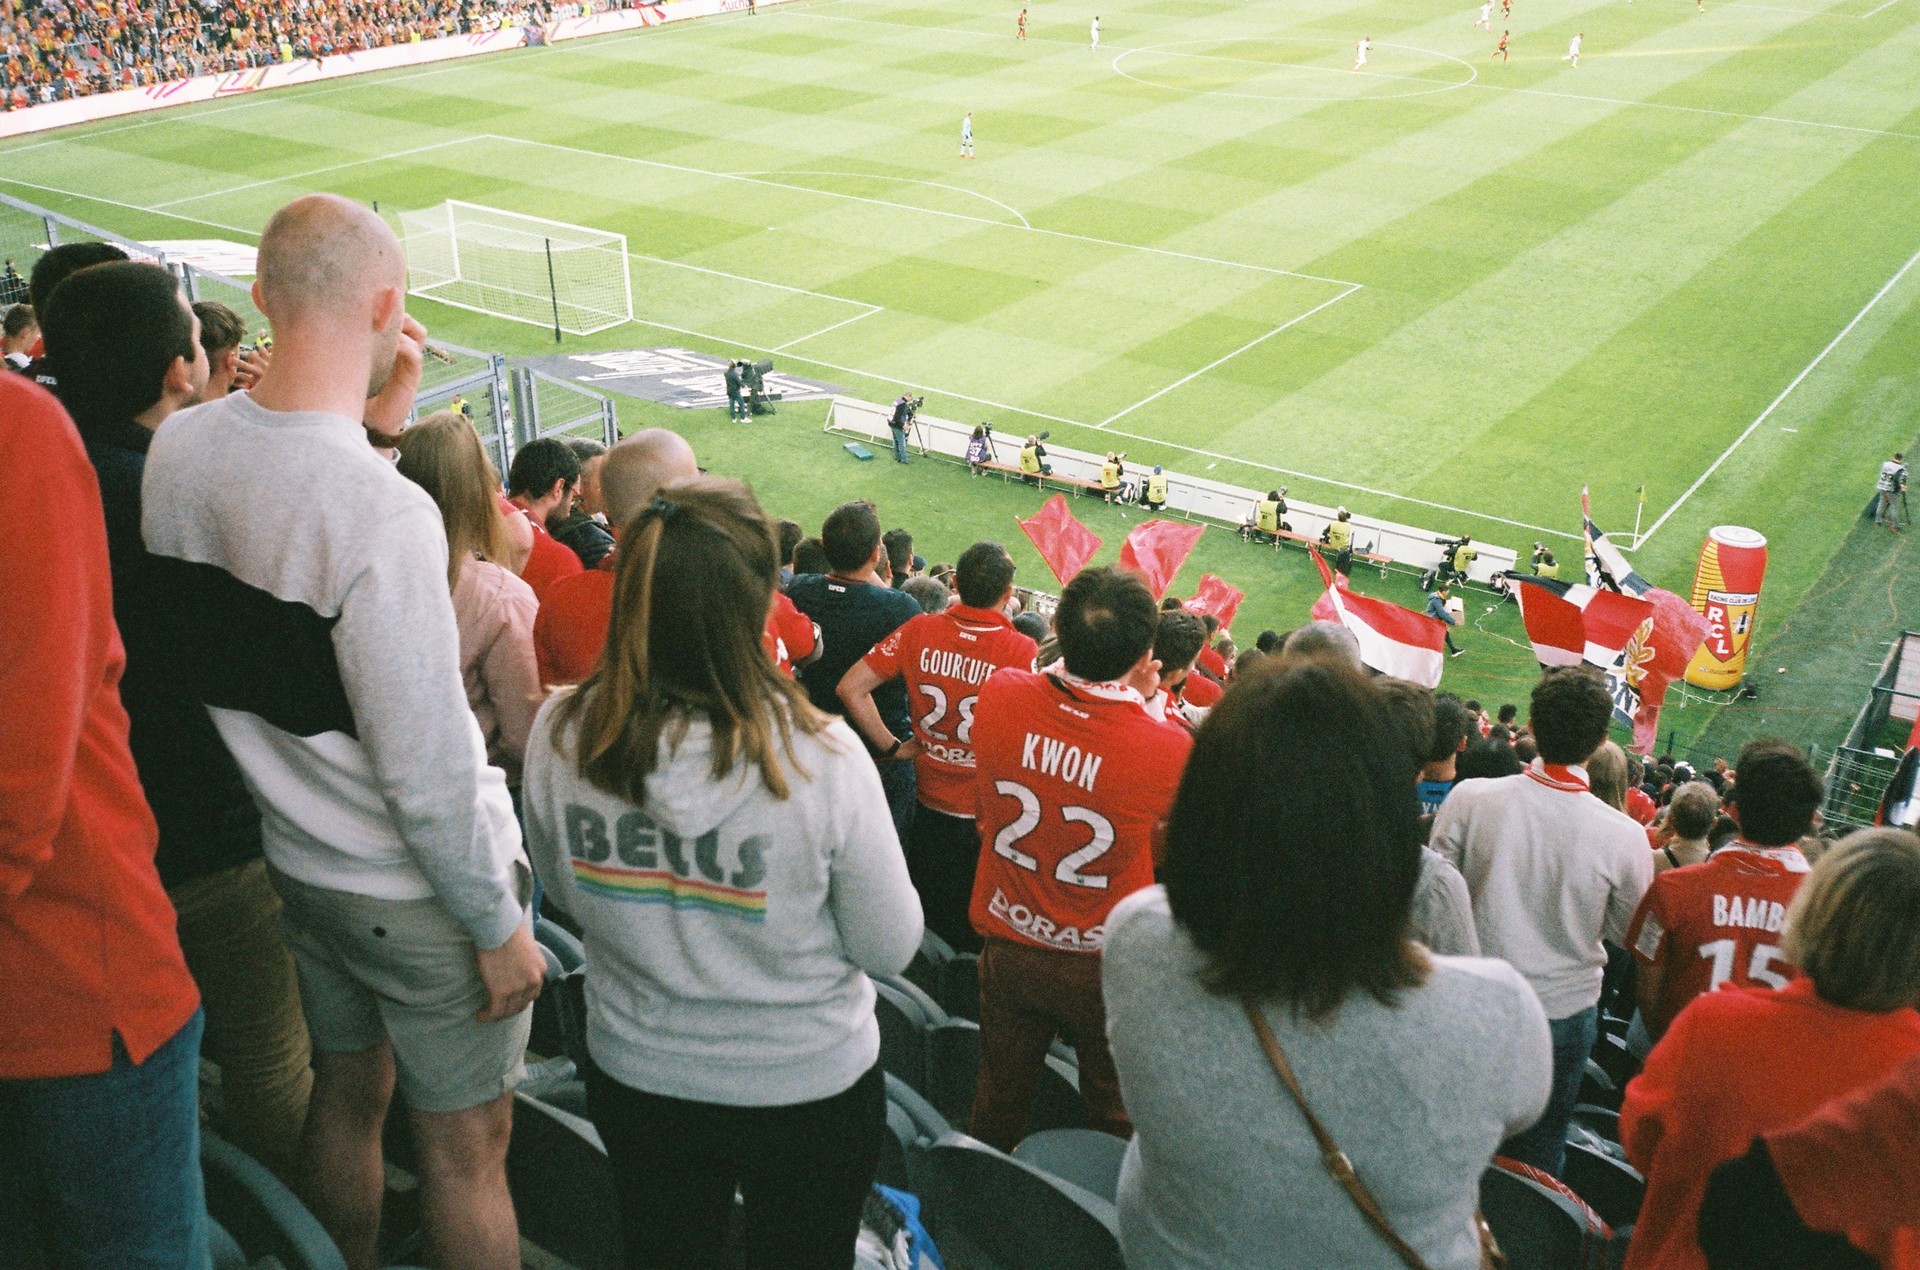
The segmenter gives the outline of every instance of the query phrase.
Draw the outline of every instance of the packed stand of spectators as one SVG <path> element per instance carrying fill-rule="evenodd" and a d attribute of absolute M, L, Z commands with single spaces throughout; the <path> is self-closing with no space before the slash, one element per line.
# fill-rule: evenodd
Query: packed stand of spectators
<path fill-rule="evenodd" d="M 539 24 L 615 6 L 583 0 L 494 5 L 448 0 L 123 0 L 94 4 L 77 0 L 25 0 L 0 12 L 0 102 L 10 109 L 194 77 L 348 53 L 510 25 Z"/>
<path fill-rule="evenodd" d="M 1477 1209 L 1489 1168 L 1560 1188 L 1594 1055 L 1623 1063 L 1615 1148 L 1646 1180 L 1626 1267 L 1919 1264 L 1920 838 L 1893 828 L 1822 838 L 1819 779 L 1797 748 L 1765 740 L 1706 770 L 1627 754 L 1609 740 L 1610 693 L 1582 669 L 1546 670 L 1521 706 L 1496 708 L 1369 673 L 1340 625 L 1262 632 L 1246 645 L 1119 568 L 1085 569 L 1055 599 L 1022 589 L 1006 547 L 982 540 L 932 565 L 869 501 L 843 503 L 809 536 L 662 428 L 602 444 L 537 440 L 500 474 L 459 412 L 413 415 L 425 332 L 406 313 L 400 248 L 380 219 L 346 200 L 312 195 L 283 207 L 262 235 L 258 278 L 270 349 L 219 304 L 189 305 L 168 273 L 92 243 L 47 252 L 8 317 L 1 474 L 26 516 L 0 582 L 0 627 L 26 636 L 0 674 L 0 1171 L 0 1265 L 50 1246 L 66 1264 L 201 1266 L 210 1240 L 196 1148 L 203 1117 L 294 1185 L 355 1270 L 378 1265 L 390 1100 L 406 1103 L 428 1255 L 447 1267 L 519 1264 L 506 1160 L 545 959 L 532 934 L 535 906 L 580 933 L 586 956 L 584 1103 L 604 1147 L 628 1265 L 705 1267 L 736 1237 L 755 1270 L 846 1270 L 888 1128 L 874 980 L 900 974 L 929 941 L 977 956 L 980 1058 L 966 1132 L 1002 1152 L 1021 1144 L 1058 1041 L 1070 1044 L 1087 1125 L 1126 1142 L 1115 1194 L 1118 1237 L 1130 1267 L 1481 1267 L 1493 1236 Z M 201 1108 L 200 1056 L 219 1065 L 219 1100 Z"/>

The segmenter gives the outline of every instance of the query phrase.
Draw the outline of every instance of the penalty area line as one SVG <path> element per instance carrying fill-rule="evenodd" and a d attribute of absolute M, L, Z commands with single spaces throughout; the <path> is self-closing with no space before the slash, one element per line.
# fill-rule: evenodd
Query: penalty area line
<path fill-rule="evenodd" d="M 1335 295 L 1222 356 L 1124 408 L 1093 426 L 1105 430 L 1109 425 L 1224 364 L 1362 289 L 1362 284 L 1354 283 Z"/>
<path fill-rule="evenodd" d="M 1636 539 L 1631 549 L 1636 550 L 1647 542 L 1764 423 L 1882 300 L 1920 260 L 1920 251 L 1916 251 L 1900 268 L 1865 304 L 1840 331 L 1781 391 L 1773 400 L 1675 501 L 1661 514 L 1647 531 Z"/>

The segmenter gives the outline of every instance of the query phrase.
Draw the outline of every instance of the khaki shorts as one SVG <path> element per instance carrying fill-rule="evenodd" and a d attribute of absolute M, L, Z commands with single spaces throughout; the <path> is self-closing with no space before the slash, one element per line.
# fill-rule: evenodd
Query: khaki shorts
<path fill-rule="evenodd" d="M 524 1057 L 531 1026 L 531 1009 L 496 1023 L 480 1023 L 474 1017 L 487 1001 L 472 939 L 437 899 L 389 900 L 311 886 L 270 870 L 271 882 L 283 901 L 281 927 L 297 968 L 302 1002 L 315 1052 L 358 1053 L 391 1041 L 400 1097 L 415 1111 L 449 1113 L 484 1105 L 512 1089 L 525 1076 Z M 530 876 L 522 864 L 516 867 L 522 904 L 527 902 Z"/>

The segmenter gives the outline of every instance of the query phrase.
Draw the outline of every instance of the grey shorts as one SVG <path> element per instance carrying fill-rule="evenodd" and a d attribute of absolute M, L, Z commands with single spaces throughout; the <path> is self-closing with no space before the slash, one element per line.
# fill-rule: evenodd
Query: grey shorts
<path fill-rule="evenodd" d="M 525 1076 L 524 1057 L 531 1026 L 531 1009 L 505 1020 L 483 1024 L 474 1017 L 487 1001 L 472 939 L 437 899 L 388 900 L 312 886 L 270 869 L 271 882 L 283 901 L 281 927 L 297 968 L 303 1009 L 316 1052 L 358 1053 L 391 1041 L 397 1075 L 397 1090 L 411 1109 L 427 1112 L 457 1112 L 488 1103 L 512 1089 Z M 521 865 L 521 901 L 527 902 L 531 877 Z"/>

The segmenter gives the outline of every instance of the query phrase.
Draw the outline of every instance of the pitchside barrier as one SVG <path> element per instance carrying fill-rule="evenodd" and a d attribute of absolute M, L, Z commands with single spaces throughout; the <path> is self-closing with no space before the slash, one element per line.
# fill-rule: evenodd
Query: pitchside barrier
<path fill-rule="evenodd" d="M 1855 827 L 1871 826 L 1920 715 L 1920 633 L 1904 630 L 1894 641 L 1845 742 L 1833 751 L 1826 769 L 1826 798 L 1821 810 L 1828 825 Z"/>
<path fill-rule="evenodd" d="M 1239 528 L 1266 491 L 1167 470 L 1168 496 L 1162 513 Z M 1415 571 L 1423 571 L 1441 563 L 1442 553 L 1437 532 L 1353 514 L 1355 554 Z M 830 432 L 873 440 L 883 448 L 891 447 L 891 407 L 838 395 L 832 400 L 825 428 Z M 1106 456 L 1050 443 L 1045 443 L 1046 461 L 1054 471 L 1046 486 L 1068 492 L 1095 492 Z M 964 462 L 973 426 L 921 413 L 909 438 L 912 450 Z M 1337 509 L 1288 498 L 1285 516 L 1295 535 L 1317 542 Z M 1511 549 L 1475 540 L 1480 555 L 1469 572 L 1469 580 L 1484 585 L 1500 572 L 1516 568 L 1516 553 Z M 993 472 L 1015 480 L 1025 434 L 995 433 Z M 1143 484 L 1152 467 L 1129 464 L 1125 480 L 1136 486 Z"/>
<path fill-rule="evenodd" d="M 443 408 L 459 406 L 472 422 L 497 470 L 504 476 L 518 447 L 541 436 L 585 437 L 611 446 L 619 437 L 614 401 L 601 394 L 528 368 L 510 366 L 504 356 L 431 340 L 415 405 L 415 418 Z M 158 263 L 179 277 L 189 300 L 222 302 L 241 316 L 250 342 L 266 339 L 269 325 L 252 301 L 250 282 L 184 260 L 180 250 L 131 239 L 0 192 L 0 260 L 10 261 L 21 278 L 29 276 L 41 253 L 56 244 L 87 241 L 113 242 L 135 259 Z M 218 244 L 198 243 L 176 245 L 204 249 Z"/>
<path fill-rule="evenodd" d="M 536 46 L 747 9 L 750 0 L 668 0 L 664 3 L 629 4 L 529 27 L 513 26 L 409 42 L 315 59 L 306 56 L 253 68 L 52 102 L 0 114 L 0 139 L 178 105 L 239 97 L 265 90 L 307 84 L 362 73 L 428 64 L 531 46 Z M 785 0 L 758 0 L 762 4 L 777 4 Z"/>

